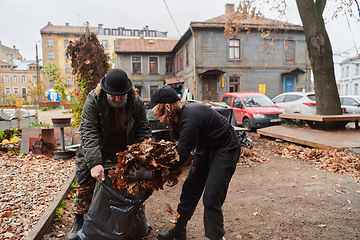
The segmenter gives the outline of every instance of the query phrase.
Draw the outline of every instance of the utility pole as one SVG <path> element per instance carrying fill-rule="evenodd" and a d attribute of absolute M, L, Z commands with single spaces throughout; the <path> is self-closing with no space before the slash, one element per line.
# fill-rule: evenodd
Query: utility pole
<path fill-rule="evenodd" d="M 36 70 L 37 78 L 36 76 L 36 81 L 35 85 L 36 83 L 35 90 L 36 88 L 35 99 L 35 104 L 37 104 L 37 99 L 40 100 L 37 96 L 38 94 L 38 89 L 40 80 L 39 63 L 38 57 L 38 53 L 37 42 L 36 44 Z"/>

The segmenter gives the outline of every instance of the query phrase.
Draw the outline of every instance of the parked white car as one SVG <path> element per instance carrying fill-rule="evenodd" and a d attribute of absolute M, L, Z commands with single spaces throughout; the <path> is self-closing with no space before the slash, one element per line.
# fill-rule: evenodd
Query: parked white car
<path fill-rule="evenodd" d="M 313 92 L 288 92 L 280 94 L 272 99 L 276 106 L 280 107 L 285 110 L 285 114 L 292 114 L 296 113 L 301 114 L 310 114 L 315 115 L 316 113 L 316 108 L 315 93 Z"/>
<path fill-rule="evenodd" d="M 346 112 L 351 113 L 360 113 L 360 96 L 340 96 L 341 107 L 346 109 Z"/>

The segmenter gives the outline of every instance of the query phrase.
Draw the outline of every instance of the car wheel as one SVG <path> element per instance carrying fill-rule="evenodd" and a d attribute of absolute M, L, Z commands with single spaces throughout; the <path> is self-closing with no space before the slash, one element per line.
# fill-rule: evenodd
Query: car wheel
<path fill-rule="evenodd" d="M 242 124 L 244 128 L 247 128 L 250 132 L 252 129 L 251 124 L 249 119 L 244 119 L 243 122 L 243 124 Z"/>

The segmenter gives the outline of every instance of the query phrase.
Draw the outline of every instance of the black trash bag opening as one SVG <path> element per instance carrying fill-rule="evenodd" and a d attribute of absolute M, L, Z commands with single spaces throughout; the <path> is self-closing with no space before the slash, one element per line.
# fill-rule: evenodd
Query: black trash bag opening
<path fill-rule="evenodd" d="M 140 193 L 134 196 L 127 194 L 127 189 L 117 190 L 112 189 L 112 180 L 107 175 L 107 170 L 105 180 L 106 181 L 98 181 L 95 188 L 94 193 L 88 213 L 85 216 L 83 227 L 77 234 L 78 239 L 83 240 L 134 240 L 141 239 L 147 235 L 151 229 L 151 227 L 145 216 L 145 207 L 143 204 L 146 199 L 150 196 L 150 193 Z"/>

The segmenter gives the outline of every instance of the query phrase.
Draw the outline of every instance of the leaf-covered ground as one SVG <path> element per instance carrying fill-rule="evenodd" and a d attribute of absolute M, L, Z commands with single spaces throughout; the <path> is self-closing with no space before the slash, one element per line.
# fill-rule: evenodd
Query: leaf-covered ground
<path fill-rule="evenodd" d="M 1 153 L 0 158 L 0 234 L 0 239 L 21 239 L 25 237 L 34 226 L 54 198 L 61 189 L 64 183 L 74 170 L 74 160 L 61 161 L 57 161 L 50 157 L 42 155 L 36 155 L 30 154 L 25 156 L 21 155 L 12 155 Z"/>

